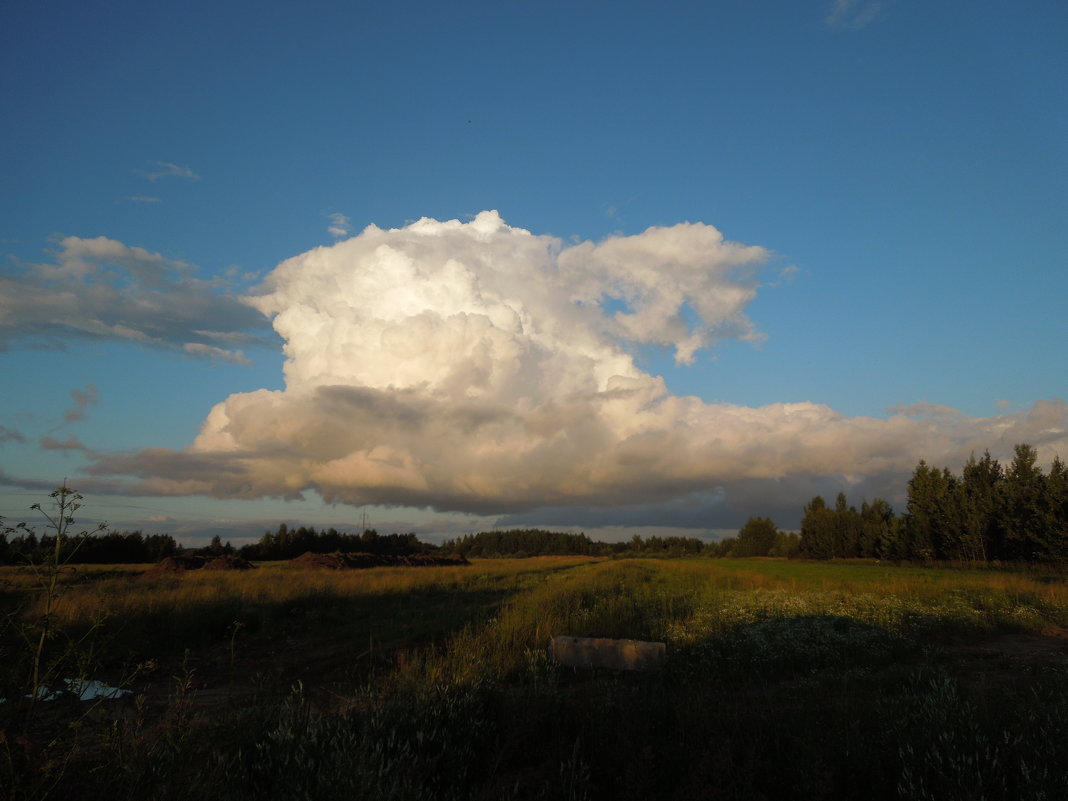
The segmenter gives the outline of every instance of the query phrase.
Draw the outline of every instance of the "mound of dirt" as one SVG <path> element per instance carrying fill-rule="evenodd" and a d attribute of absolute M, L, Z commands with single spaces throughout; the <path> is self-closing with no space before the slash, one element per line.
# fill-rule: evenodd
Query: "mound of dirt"
<path fill-rule="evenodd" d="M 344 555 L 340 553 L 321 554 L 311 552 L 307 552 L 291 560 L 294 563 L 302 566 L 315 568 L 338 569 L 343 569 L 349 567 Z"/>
<path fill-rule="evenodd" d="M 202 557 L 198 556 L 173 556 L 165 558 L 148 572 L 153 573 L 180 573 L 192 570 L 197 570 L 203 568 L 206 560 Z"/>
<path fill-rule="evenodd" d="M 149 576 L 164 574 L 180 574 L 194 570 L 243 570 L 256 569 L 255 565 L 240 557 L 232 555 L 223 555 L 209 559 L 201 556 L 174 556 L 165 558 L 145 574 Z"/>
<path fill-rule="evenodd" d="M 403 566 L 429 567 L 434 566 L 455 566 L 470 565 L 469 561 L 462 556 L 451 556 L 441 557 L 429 555 L 394 556 L 363 553 L 319 553 L 307 552 L 290 561 L 308 567 L 338 570 L 349 569 L 363 569 L 376 567 Z"/>
<path fill-rule="evenodd" d="M 414 555 L 406 557 L 395 557 L 403 564 L 411 566 L 469 566 L 471 563 L 462 555 L 441 556 L 423 555 Z"/>
<path fill-rule="evenodd" d="M 255 565 L 241 557 L 233 555 L 222 555 L 214 558 L 204 564 L 202 569 L 207 570 L 245 570 L 256 569 Z"/>

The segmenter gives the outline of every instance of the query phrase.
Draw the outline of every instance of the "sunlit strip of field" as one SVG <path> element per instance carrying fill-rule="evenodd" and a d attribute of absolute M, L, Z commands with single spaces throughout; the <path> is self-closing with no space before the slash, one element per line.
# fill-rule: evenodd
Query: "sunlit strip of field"
<path fill-rule="evenodd" d="M 1068 589 L 1062 580 L 1048 581 L 1024 575 L 956 570 L 915 570 L 859 564 L 824 564 L 763 560 L 612 560 L 569 571 L 503 601 L 497 616 L 483 625 L 469 627 L 456 637 L 450 649 L 465 656 L 460 660 L 436 655 L 434 671 L 457 670 L 468 675 L 485 668 L 496 675 L 508 675 L 557 634 L 666 641 L 671 655 L 686 656 L 734 632 L 769 626 L 794 627 L 812 634 L 815 628 L 849 629 L 862 649 L 868 637 L 917 642 L 940 637 L 971 637 L 998 632 L 1032 631 L 1068 624 Z"/>
<path fill-rule="evenodd" d="M 837 614 L 890 628 L 943 624 L 972 629 L 1015 628 L 1037 630 L 1048 624 L 1068 624 L 1068 586 L 1063 579 L 993 571 L 896 567 L 871 563 L 834 564 L 777 560 L 593 560 L 583 557 L 543 557 L 528 559 L 478 559 L 470 567 L 398 568 L 340 571 L 307 569 L 290 563 L 267 563 L 251 571 L 192 571 L 180 574 L 151 574 L 146 566 L 85 566 L 66 572 L 54 616 L 58 626 L 80 629 L 106 619 L 133 631 L 142 628 L 167 629 L 172 637 L 224 630 L 235 622 L 261 629 L 294 614 L 339 622 L 379 617 L 397 605 L 444 604 L 460 608 L 473 604 L 490 611 L 497 607 L 494 650 L 537 647 L 557 633 L 689 641 L 724 624 L 713 622 L 759 616 Z M 34 575 L 28 568 L 3 568 L 0 573 L 8 599 L 18 598 L 27 618 L 38 613 Z"/>
<path fill-rule="evenodd" d="M 1068 662 L 1060 638 L 1068 621 L 1068 590 L 1058 574 L 767 560 L 601 560 L 562 558 L 477 560 L 468 567 L 316 571 L 281 563 L 246 572 L 143 576 L 134 568 L 90 568 L 65 575 L 61 612 L 66 629 L 91 626 L 115 648 L 208 648 L 196 667 L 208 679 L 233 682 L 233 660 L 249 668 L 271 667 L 277 651 L 256 649 L 247 632 L 294 641 L 295 670 L 336 649 L 350 671 L 328 707 L 299 680 L 239 694 L 230 711 L 218 702 L 198 718 L 195 688 L 178 680 L 174 698 L 149 729 L 109 727 L 98 741 L 54 740 L 52 762 L 12 762 L 7 779 L 55 782 L 50 764 L 71 765 L 58 780 L 85 798 L 146 797 L 461 799 L 466 798 L 803 798 L 807 799 L 1062 798 L 1068 790 Z M 650 674 L 576 671 L 551 663 L 545 645 L 555 634 L 664 641 L 667 665 Z M 5 601 L 17 605 L 27 624 L 39 613 L 27 574 L 5 571 Z"/>
<path fill-rule="evenodd" d="M 196 647 L 218 640 L 238 624 L 247 634 L 307 622 L 357 627 L 365 623 L 383 637 L 392 637 L 391 626 L 403 618 L 423 636 L 434 636 L 433 625 L 447 630 L 482 610 L 495 608 L 503 599 L 563 571 L 596 561 L 586 557 L 544 557 L 528 559 L 477 560 L 468 567 L 383 567 L 366 570 L 326 570 L 307 568 L 289 562 L 263 563 L 258 569 L 243 571 L 190 571 L 182 573 L 153 573 L 150 566 L 81 566 L 65 570 L 52 614 L 53 625 L 76 634 L 95 626 L 108 633 L 117 651 L 127 645 L 144 649 Z M 44 601 L 39 580 L 31 568 L 0 568 L 0 583 L 7 608 L 18 608 L 21 619 L 32 620 L 40 616 Z"/>

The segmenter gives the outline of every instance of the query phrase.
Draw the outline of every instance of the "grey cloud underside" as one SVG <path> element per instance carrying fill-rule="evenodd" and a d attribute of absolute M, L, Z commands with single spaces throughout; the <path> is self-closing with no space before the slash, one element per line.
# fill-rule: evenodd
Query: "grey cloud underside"
<path fill-rule="evenodd" d="M 890 487 L 867 481 L 852 486 L 840 476 L 796 476 L 789 479 L 753 479 L 724 482 L 712 490 L 701 491 L 659 502 L 593 507 L 554 507 L 507 514 L 497 520 L 496 525 L 501 528 L 537 526 L 579 527 L 590 530 L 605 527 L 661 527 L 698 530 L 737 529 L 751 516 L 769 516 L 782 528 L 793 529 L 798 528 L 803 505 L 816 495 L 833 498 L 841 491 L 848 491 L 852 497 L 883 497 L 899 503 L 896 495 L 902 488 L 898 475 L 894 477 L 894 486 Z"/>
<path fill-rule="evenodd" d="M 232 416 L 243 440 L 257 447 L 227 453 L 154 450 L 98 458 L 90 473 L 99 476 L 121 474 L 139 477 L 129 488 L 140 494 L 203 494 L 219 498 L 298 497 L 312 489 L 329 502 L 427 507 L 480 514 L 509 514 L 508 526 L 550 518 L 562 525 L 665 525 L 707 527 L 733 527 L 752 514 L 777 513 L 786 526 L 809 497 L 846 490 L 853 496 L 899 499 L 906 476 L 921 455 L 938 464 L 960 466 L 969 454 L 988 448 L 1005 456 L 1017 440 L 1063 449 L 1064 436 L 1055 432 L 1068 418 L 1064 403 L 1039 404 L 1029 414 L 973 422 L 952 434 L 912 418 L 857 421 L 842 417 L 818 431 L 803 427 L 786 440 L 787 431 L 735 422 L 728 441 L 719 436 L 694 444 L 692 429 L 652 431 L 616 440 L 586 404 L 558 404 L 519 415 L 506 408 L 444 406 L 408 393 L 399 397 L 366 388 L 324 387 L 295 404 L 293 398 L 277 405 L 279 393 L 264 393 Z"/>

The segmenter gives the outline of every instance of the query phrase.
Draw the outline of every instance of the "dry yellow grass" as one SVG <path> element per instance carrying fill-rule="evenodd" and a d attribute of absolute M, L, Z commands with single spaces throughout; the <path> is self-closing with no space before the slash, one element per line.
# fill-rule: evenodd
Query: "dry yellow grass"
<path fill-rule="evenodd" d="M 196 616 L 197 612 L 221 605 L 242 608 L 273 606 L 307 600 L 341 601 L 431 590 L 443 592 L 480 590 L 514 591 L 540 576 L 595 560 L 588 557 L 561 556 L 526 559 L 477 559 L 470 567 L 383 567 L 364 570 L 316 570 L 285 562 L 262 563 L 255 571 L 192 571 L 175 574 L 149 574 L 151 565 L 85 566 L 64 570 L 54 621 L 61 626 L 81 627 L 105 617 L 121 618 L 162 613 Z M 32 570 L 24 567 L 1 567 L 0 586 L 7 586 L 9 593 L 25 598 L 24 614 L 30 618 L 40 613 L 39 599 L 34 599 L 39 582 Z"/>

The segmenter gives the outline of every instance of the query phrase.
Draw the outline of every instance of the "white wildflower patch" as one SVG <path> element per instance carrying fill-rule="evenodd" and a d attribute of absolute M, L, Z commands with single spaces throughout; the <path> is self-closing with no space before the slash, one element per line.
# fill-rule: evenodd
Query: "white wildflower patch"
<path fill-rule="evenodd" d="M 917 649 L 923 640 L 940 631 L 984 631 L 1002 627 L 1035 629 L 1041 627 L 1044 618 L 1039 609 L 1025 604 L 995 603 L 960 592 L 948 592 L 934 599 L 869 593 L 814 592 L 800 593 L 779 590 L 758 592 L 736 591 L 699 604 L 689 617 L 669 622 L 664 635 L 672 647 L 702 661 L 741 669 L 758 667 L 817 671 L 827 667 L 846 667 L 886 663 L 898 654 Z"/>

